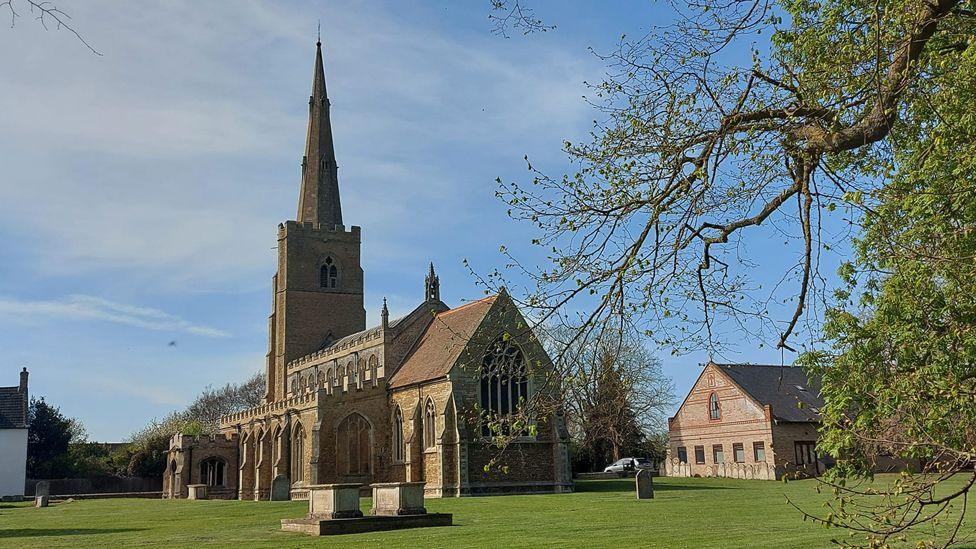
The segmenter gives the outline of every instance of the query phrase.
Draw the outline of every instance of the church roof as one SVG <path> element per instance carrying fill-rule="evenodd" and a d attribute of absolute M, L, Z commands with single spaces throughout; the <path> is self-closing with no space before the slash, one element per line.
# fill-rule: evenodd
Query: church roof
<path fill-rule="evenodd" d="M 398 370 L 394 373 L 389 383 L 389 388 L 397 388 L 441 378 L 448 374 L 462 351 L 494 303 L 498 296 L 494 295 L 456 308 L 438 313 Z"/>
<path fill-rule="evenodd" d="M 21 429 L 27 427 L 27 419 L 25 416 L 25 396 L 16 385 L 15 387 L 0 387 L 0 429 Z"/>
<path fill-rule="evenodd" d="M 745 364 L 714 364 L 743 390 L 762 405 L 770 405 L 774 417 L 779 420 L 789 422 L 817 422 L 821 420 L 819 411 L 825 404 L 820 394 L 821 385 L 818 378 L 809 379 L 803 368 L 790 366 Z"/>

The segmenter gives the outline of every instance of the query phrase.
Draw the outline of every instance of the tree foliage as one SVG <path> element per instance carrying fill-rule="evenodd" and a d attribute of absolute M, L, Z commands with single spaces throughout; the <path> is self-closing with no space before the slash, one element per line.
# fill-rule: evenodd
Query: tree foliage
<path fill-rule="evenodd" d="M 584 311 L 584 327 L 599 332 L 614 315 L 635 315 L 659 344 L 677 353 L 704 348 L 713 354 L 746 338 L 792 352 L 804 336 L 813 351 L 800 360 L 824 378 L 825 426 L 821 448 L 837 456 L 835 509 L 822 520 L 860 535 L 843 542 L 883 546 L 913 528 L 943 520 L 967 502 L 972 477 L 952 494 L 934 490 L 944 477 L 973 466 L 974 327 L 972 146 L 976 123 L 972 110 L 976 53 L 976 2 L 963 0 L 735 0 L 720 2 L 703 0 L 677 5 L 676 24 L 635 39 L 623 37 L 616 50 L 604 56 L 610 77 L 594 87 L 591 100 L 602 114 L 588 142 L 564 144 L 578 172 L 553 178 L 529 163 L 530 182 L 498 182 L 513 217 L 534 223 L 540 231 L 534 242 L 548 252 L 548 266 L 523 270 L 537 283 L 523 302 L 544 320 L 567 308 Z M 926 459 L 926 474 L 907 477 L 891 488 L 854 488 L 841 477 L 866 476 L 872 457 L 884 452 Z M 835 251 L 846 259 L 836 280 L 820 270 L 821 261 Z M 952 544 L 958 528 L 928 531 L 928 544 Z M 755 251 L 766 247 L 763 263 L 755 262 Z"/>
<path fill-rule="evenodd" d="M 84 443 L 86 436 L 83 426 L 77 420 L 64 416 L 58 408 L 49 404 L 42 399 L 31 399 L 28 409 L 28 436 L 27 477 L 32 478 L 55 478 L 72 476 L 75 470 L 69 451 L 70 443 Z"/>
<path fill-rule="evenodd" d="M 643 338 L 632 329 L 618 328 L 605 334 L 606 338 L 596 345 L 582 345 L 574 338 L 579 328 L 557 325 L 546 331 L 543 340 L 550 354 L 559 358 L 555 368 L 563 378 L 562 388 L 569 430 L 575 445 L 575 468 L 579 470 L 598 470 L 623 456 L 659 457 L 661 436 L 666 431 L 666 414 L 674 400 L 673 382 L 661 372 L 660 361 L 643 346 Z"/>
<path fill-rule="evenodd" d="M 128 474 L 135 476 L 160 476 L 165 468 L 165 461 L 170 439 L 173 435 L 180 433 L 192 436 L 217 433 L 221 416 L 244 410 L 261 404 L 265 393 L 266 381 L 263 374 L 258 372 L 239 384 L 229 383 L 219 388 L 207 387 L 183 410 L 175 411 L 162 419 L 154 419 L 145 427 L 130 437 L 129 457 L 127 467 Z"/>

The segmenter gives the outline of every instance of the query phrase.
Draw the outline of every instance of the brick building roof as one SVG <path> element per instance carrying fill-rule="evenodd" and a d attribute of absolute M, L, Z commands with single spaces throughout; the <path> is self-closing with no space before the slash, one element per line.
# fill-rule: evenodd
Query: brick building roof
<path fill-rule="evenodd" d="M 462 351 L 496 300 L 497 294 L 483 299 L 452 309 L 438 313 L 428 328 L 418 341 L 401 366 L 392 377 L 389 384 L 392 389 L 441 378 L 448 374 Z"/>
<path fill-rule="evenodd" d="M 819 411 L 825 403 L 820 395 L 821 384 L 819 378 L 808 379 L 805 371 L 799 367 L 771 365 L 737 364 L 715 364 L 749 395 L 763 405 L 770 405 L 775 419 L 788 422 L 819 422 L 821 419 Z"/>
<path fill-rule="evenodd" d="M 27 418 L 25 417 L 26 405 L 25 400 L 27 395 L 19 391 L 19 387 L 0 387 L 0 429 L 21 429 L 27 427 Z"/>

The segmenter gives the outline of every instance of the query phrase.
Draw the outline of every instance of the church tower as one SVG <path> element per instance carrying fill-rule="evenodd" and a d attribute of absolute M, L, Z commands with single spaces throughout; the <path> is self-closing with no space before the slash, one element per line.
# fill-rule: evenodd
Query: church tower
<path fill-rule="evenodd" d="M 278 270 L 273 279 L 274 297 L 269 326 L 269 351 L 267 357 L 267 402 L 284 399 L 287 363 L 319 350 L 333 341 L 365 329 L 364 288 L 360 255 L 361 227 L 353 226 L 347 230 L 343 224 L 338 185 L 338 176 L 322 57 L 321 43 L 317 42 L 311 95 L 309 101 L 309 120 L 296 221 L 288 221 L 278 227 Z"/>

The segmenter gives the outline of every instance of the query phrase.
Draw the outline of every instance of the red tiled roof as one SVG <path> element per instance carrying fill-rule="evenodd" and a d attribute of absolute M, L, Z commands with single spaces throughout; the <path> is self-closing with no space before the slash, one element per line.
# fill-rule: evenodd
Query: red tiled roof
<path fill-rule="evenodd" d="M 463 349 L 488 312 L 498 296 L 494 295 L 437 314 L 430 325 L 414 347 L 402 365 L 392 377 L 389 384 L 392 389 L 443 377 L 448 374 Z"/>

